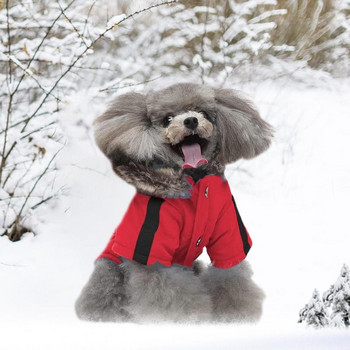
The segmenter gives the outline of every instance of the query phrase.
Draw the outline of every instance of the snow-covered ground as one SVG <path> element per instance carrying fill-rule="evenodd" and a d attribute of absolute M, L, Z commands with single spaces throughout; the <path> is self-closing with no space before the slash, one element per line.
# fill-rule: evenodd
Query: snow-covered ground
<path fill-rule="evenodd" d="M 297 324 L 299 310 L 310 298 L 314 287 L 324 292 L 337 278 L 343 263 L 350 264 L 350 231 L 349 227 L 350 169 L 350 81 L 324 81 L 316 87 L 290 80 L 276 82 L 266 81 L 258 84 L 248 83 L 242 87 L 252 95 L 262 114 L 276 127 L 276 138 L 270 150 L 255 160 L 241 162 L 227 168 L 226 174 L 244 221 L 253 239 L 254 245 L 248 257 L 254 269 L 256 282 L 263 287 L 267 295 L 263 317 L 257 325 L 165 325 L 93 324 L 79 321 L 74 314 L 74 302 L 93 269 L 93 261 L 102 250 L 125 211 L 135 190 L 115 176 L 107 162 L 94 144 L 90 134 L 88 139 L 84 130 L 73 127 L 70 119 L 80 110 L 91 115 L 100 110 L 102 106 L 90 106 L 83 94 L 77 95 L 74 104 L 68 105 L 64 118 L 69 142 L 62 152 L 58 163 L 62 169 L 56 181 L 70 189 L 58 206 L 47 212 L 36 236 L 26 235 L 20 242 L 10 243 L 5 236 L 0 238 L 0 350 L 42 349 L 207 349 L 350 349 L 350 331 L 332 329 L 316 331 Z"/>

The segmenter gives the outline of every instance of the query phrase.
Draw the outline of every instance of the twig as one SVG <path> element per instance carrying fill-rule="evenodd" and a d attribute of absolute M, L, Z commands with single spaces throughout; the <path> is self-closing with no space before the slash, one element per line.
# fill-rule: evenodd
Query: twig
<path fill-rule="evenodd" d="M 123 79 L 119 81 L 119 82 L 112 85 L 112 87 L 106 87 L 108 88 L 100 89 L 99 92 L 101 92 L 113 90 L 117 90 L 130 87 L 141 85 L 157 80 L 161 78 L 162 76 L 161 74 L 160 76 L 152 79 L 146 80 L 145 81 L 133 84 L 127 84 L 120 87 L 113 87 L 114 86 L 117 84 L 119 84 Z"/>
<path fill-rule="evenodd" d="M 26 265 L 13 264 L 9 264 L 1 262 L 0 261 L 0 265 L 2 265 L 10 267 L 25 267 Z"/>
<path fill-rule="evenodd" d="M 52 125 L 56 124 L 56 121 L 54 121 L 50 122 L 50 123 L 40 127 L 34 130 L 33 130 L 26 134 L 20 137 L 20 141 L 21 140 L 31 135 L 32 134 L 42 130 Z"/>
<path fill-rule="evenodd" d="M 58 196 L 57 195 L 57 194 L 53 195 L 52 195 L 42 200 L 34 205 L 29 209 L 34 210 L 41 205 L 50 200 Z"/>
<path fill-rule="evenodd" d="M 6 122 L 4 134 L 4 141 L 2 150 L 1 154 L 0 173 L 0 185 L 1 187 L 2 176 L 4 167 L 9 154 L 15 146 L 14 143 L 11 147 L 7 155 L 5 155 L 6 151 L 7 139 L 9 127 L 9 123 L 11 112 L 11 111 L 13 96 L 14 95 L 10 94 L 9 99 L 9 101 L 7 111 Z"/>
<path fill-rule="evenodd" d="M 106 176 L 106 173 L 101 172 L 95 169 L 87 167 L 83 167 L 76 164 L 72 164 L 69 166 L 75 167 L 82 170 L 86 170 L 97 173 L 98 174 L 104 176 Z"/>
<path fill-rule="evenodd" d="M 204 24 L 204 31 L 201 38 L 201 57 L 204 58 L 204 40 L 207 35 L 207 26 L 209 15 L 209 0 L 207 0 L 206 3 L 207 10 Z M 204 77 L 205 71 L 203 65 L 199 65 L 201 70 L 201 79 L 203 85 L 204 83 Z"/>
<path fill-rule="evenodd" d="M 7 111 L 6 121 L 4 135 L 4 141 L 1 154 L 0 173 L 0 186 L 1 186 L 3 170 L 6 162 L 7 157 L 5 154 L 6 152 L 7 140 L 11 111 L 13 98 L 13 94 L 10 94 L 9 99 Z M 11 39 L 9 25 L 9 0 L 6 0 L 7 25 L 7 32 L 8 40 L 9 54 L 11 54 Z M 9 91 L 11 91 L 12 77 L 12 73 L 11 62 L 9 62 L 9 79 L 9 87 L 8 85 Z"/>
<path fill-rule="evenodd" d="M 26 11 L 29 15 L 32 20 L 39 25 L 40 25 L 40 23 L 35 17 L 32 13 L 33 12 L 29 11 L 28 6 L 24 6 L 27 4 L 23 3 L 23 1 L 20 1 L 21 4 Z M 23 27 L 25 28 L 21 28 L 27 30 L 28 30 L 28 27 Z M 32 22 L 31 20 L 30 22 Z M 28 2 L 27 3 L 28 5 Z"/>
<path fill-rule="evenodd" d="M 87 66 L 88 67 L 76 65 L 72 68 L 87 70 L 94 70 L 109 71 L 115 73 L 120 71 L 117 69 L 110 69 L 110 68 Z M 34 59 L 33 61 L 41 63 L 52 64 L 54 64 L 50 61 L 49 61 L 41 59 Z M 0 58 L 0 62 L 8 62 L 8 59 L 6 55 L 6 59 L 1 59 L 1 56 Z M 62 62 L 60 62 L 58 63 L 62 66 L 68 66 L 70 65 Z M 30 60 L 31 59 L 21 59 L 18 61 L 22 62 L 26 62 Z M 5 94 L 1 95 L 0 96 L 0 97 L 4 95 Z M 18 91 L 22 91 L 24 90 L 20 90 Z"/>
<path fill-rule="evenodd" d="M 33 185 L 31 189 L 27 195 L 25 200 L 13 223 L 9 226 L 11 226 L 18 223 L 21 217 L 21 215 L 28 201 L 36 187 L 39 182 L 42 178 L 47 172 L 54 159 L 55 159 L 58 154 L 62 149 L 62 148 L 56 152 L 50 160 L 43 172 L 42 172 Z"/>
<path fill-rule="evenodd" d="M 0 198 L 0 202 L 2 201 L 6 201 L 12 199 L 26 198 L 26 195 L 17 195 L 19 196 L 15 195 L 11 196 L 9 195 L 8 197 L 4 198 Z M 42 195 L 32 195 L 31 198 L 42 198 Z"/>
<path fill-rule="evenodd" d="M 55 25 L 56 23 L 62 15 L 63 14 L 62 11 L 61 12 L 54 20 L 50 26 L 50 28 L 49 26 L 45 35 L 38 46 L 37 47 L 33 55 L 28 63 L 26 68 L 29 69 L 31 65 L 31 64 L 35 58 L 41 47 L 42 46 L 49 35 L 52 29 Z M 22 82 L 25 76 L 25 73 L 24 73 L 19 80 L 17 84 L 15 90 L 14 88 L 13 94 L 15 94 Z M 77 0 L 72 0 L 66 7 L 64 10 L 65 11 Z"/>
<path fill-rule="evenodd" d="M 70 18 L 66 15 L 65 11 L 62 7 L 59 1 L 58 0 L 58 4 L 60 8 L 63 15 L 70 24 L 72 27 L 74 31 L 80 39 L 81 41 L 85 46 L 85 47 L 89 47 L 88 46 L 84 39 L 83 35 L 80 34 L 78 30 L 73 23 Z"/>
<path fill-rule="evenodd" d="M 8 55 L 7 57 L 9 61 L 11 61 L 23 71 L 25 75 L 29 76 L 29 77 L 35 81 L 38 86 L 44 93 L 48 95 L 48 94 L 55 98 L 56 100 L 61 102 L 61 100 L 56 96 L 52 93 L 48 92 L 41 84 L 35 76 L 33 72 L 28 68 L 23 66 L 20 61 L 16 59 L 17 58 L 11 55 Z M 0 53 L 2 56 L 3 54 L 0 51 Z M 17 89 L 16 93 L 18 91 Z"/>
<path fill-rule="evenodd" d="M 25 118 L 24 118 L 20 120 L 15 123 L 10 125 L 8 128 L 9 129 L 13 128 L 21 124 L 22 123 L 23 123 L 29 118 L 27 117 Z M 38 116 L 42 116 L 50 113 L 48 112 L 44 112 L 36 115 L 38 118 Z M 5 130 L 1 130 L 0 133 L 0 135 L 5 132 Z"/>
<path fill-rule="evenodd" d="M 88 11 L 87 16 L 85 20 L 83 31 L 83 34 L 82 34 L 84 37 L 85 33 L 87 26 L 88 20 L 90 16 L 92 10 L 96 3 L 96 0 L 94 0 L 90 7 Z M 90 37 L 90 32 L 89 35 Z M 91 41 L 91 36 L 90 39 Z"/>
<path fill-rule="evenodd" d="M 8 52 L 10 56 L 11 54 L 11 37 L 10 33 L 9 18 L 9 0 L 6 0 L 6 14 L 7 30 L 8 48 Z M 9 62 L 9 67 L 10 85 L 12 82 L 12 71 L 11 62 Z"/>

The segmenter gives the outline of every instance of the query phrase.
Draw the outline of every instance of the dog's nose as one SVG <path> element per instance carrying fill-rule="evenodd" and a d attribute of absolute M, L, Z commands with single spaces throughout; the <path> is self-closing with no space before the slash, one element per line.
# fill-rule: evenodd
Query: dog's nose
<path fill-rule="evenodd" d="M 198 125 L 198 119 L 195 117 L 189 117 L 184 120 L 184 125 L 189 129 L 194 130 Z"/>

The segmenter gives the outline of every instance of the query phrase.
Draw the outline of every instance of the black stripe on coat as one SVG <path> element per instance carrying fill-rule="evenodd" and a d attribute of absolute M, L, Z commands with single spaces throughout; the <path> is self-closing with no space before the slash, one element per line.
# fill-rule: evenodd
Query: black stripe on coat
<path fill-rule="evenodd" d="M 243 223 L 237 207 L 233 196 L 232 195 L 232 200 L 235 208 L 237 220 L 238 222 L 240 233 L 243 244 L 244 251 L 246 255 L 247 255 L 251 247 L 250 245 L 249 245 L 247 232 Z"/>
<path fill-rule="evenodd" d="M 150 197 L 147 207 L 146 216 L 138 237 L 133 256 L 133 260 L 145 265 L 147 265 L 147 263 L 154 237 L 159 225 L 159 218 L 160 208 L 165 199 L 154 197 Z"/>

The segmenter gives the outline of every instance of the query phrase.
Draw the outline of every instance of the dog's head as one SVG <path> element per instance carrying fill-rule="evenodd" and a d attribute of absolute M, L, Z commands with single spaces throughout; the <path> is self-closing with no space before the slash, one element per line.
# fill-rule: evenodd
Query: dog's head
<path fill-rule="evenodd" d="M 229 89 L 217 89 L 195 84 L 184 83 L 174 85 L 163 90 L 145 95 L 137 93 L 128 93 L 117 97 L 104 114 L 95 121 L 95 136 L 98 145 L 115 166 L 132 162 L 164 168 L 183 169 L 188 167 L 193 168 L 199 168 L 204 164 L 216 161 L 223 165 L 233 162 L 241 158 L 252 158 L 266 150 L 270 143 L 272 136 L 272 129 L 270 125 L 262 120 L 255 106 L 238 91 Z"/>

